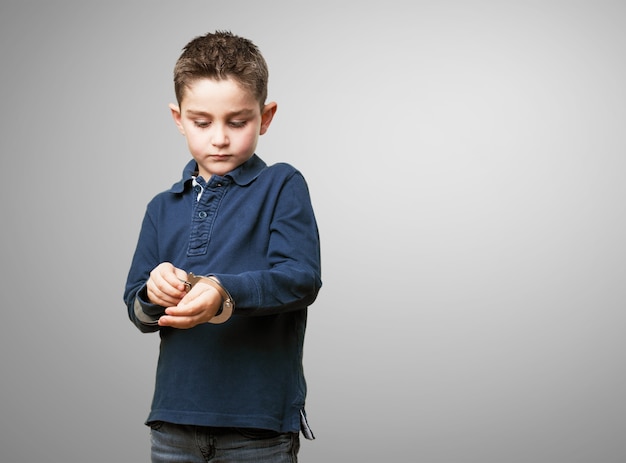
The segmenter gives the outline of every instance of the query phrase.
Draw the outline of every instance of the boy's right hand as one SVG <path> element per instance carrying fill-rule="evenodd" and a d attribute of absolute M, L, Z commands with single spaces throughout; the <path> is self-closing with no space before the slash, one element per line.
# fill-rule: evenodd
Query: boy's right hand
<path fill-rule="evenodd" d="M 147 282 L 147 294 L 151 303 L 166 307 L 176 306 L 186 294 L 186 288 L 184 281 L 186 280 L 187 274 L 184 270 L 176 268 L 170 262 L 165 262 L 160 264 L 150 272 L 150 276 Z"/>

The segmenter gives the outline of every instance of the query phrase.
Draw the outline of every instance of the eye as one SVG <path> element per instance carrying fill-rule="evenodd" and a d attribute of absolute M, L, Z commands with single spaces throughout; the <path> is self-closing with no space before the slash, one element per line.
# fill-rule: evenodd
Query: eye
<path fill-rule="evenodd" d="M 246 126 L 247 122 L 248 121 L 233 121 L 229 122 L 229 125 L 234 128 L 242 128 Z"/>
<path fill-rule="evenodd" d="M 194 123 L 195 126 L 199 128 L 205 128 L 209 126 L 210 124 L 210 122 L 203 120 L 195 120 Z"/>

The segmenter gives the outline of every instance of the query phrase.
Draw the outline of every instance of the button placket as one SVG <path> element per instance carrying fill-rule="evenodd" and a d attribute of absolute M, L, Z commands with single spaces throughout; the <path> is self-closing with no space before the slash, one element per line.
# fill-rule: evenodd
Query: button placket
<path fill-rule="evenodd" d="M 194 192 L 197 196 L 199 187 L 202 192 L 197 202 L 194 203 L 188 249 L 188 255 L 190 256 L 206 254 L 208 247 L 215 217 L 220 203 L 225 193 L 225 183 L 223 179 L 218 181 L 211 179 L 207 184 L 195 185 Z"/>

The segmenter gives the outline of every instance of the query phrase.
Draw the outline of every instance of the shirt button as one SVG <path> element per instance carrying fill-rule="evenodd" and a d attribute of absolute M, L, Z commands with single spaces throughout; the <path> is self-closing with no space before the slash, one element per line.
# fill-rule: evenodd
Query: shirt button
<path fill-rule="evenodd" d="M 194 188 L 194 190 L 196 193 L 200 193 L 202 188 L 198 185 L 197 184 Z"/>
<path fill-rule="evenodd" d="M 202 219 L 206 218 L 207 216 L 207 212 L 203 211 L 201 211 L 198 213 L 198 217 Z"/>

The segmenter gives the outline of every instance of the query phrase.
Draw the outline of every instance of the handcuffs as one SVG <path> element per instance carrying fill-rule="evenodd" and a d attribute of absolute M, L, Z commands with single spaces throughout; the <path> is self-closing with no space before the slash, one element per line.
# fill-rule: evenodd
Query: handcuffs
<path fill-rule="evenodd" d="M 214 317 L 213 316 L 207 323 L 217 324 L 221 324 L 227 321 L 232 315 L 235 305 L 233 299 L 229 293 L 219 282 L 214 276 L 198 276 L 189 271 L 186 280 L 181 280 L 186 287 L 187 292 L 191 290 L 199 281 L 205 283 L 216 289 L 222 298 L 222 305 Z"/>

